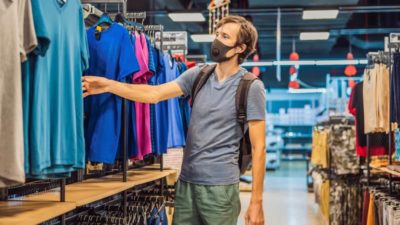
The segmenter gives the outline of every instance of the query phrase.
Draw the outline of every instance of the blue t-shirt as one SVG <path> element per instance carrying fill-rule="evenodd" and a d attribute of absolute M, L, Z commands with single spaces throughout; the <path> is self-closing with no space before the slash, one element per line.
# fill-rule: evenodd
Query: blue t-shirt
<path fill-rule="evenodd" d="M 168 137 L 169 127 L 169 122 L 168 101 L 162 101 L 158 103 L 151 105 L 151 114 L 152 112 L 151 118 L 153 118 L 152 129 L 152 138 L 153 154 L 159 155 L 167 152 Z M 160 51 L 153 48 L 151 49 L 154 51 L 153 55 L 153 59 L 155 63 L 157 69 L 155 75 L 151 79 L 149 83 L 152 85 L 158 85 L 166 83 L 166 78 L 164 60 L 164 54 Z"/>
<path fill-rule="evenodd" d="M 190 119 L 191 109 L 189 102 L 190 100 L 190 96 L 181 96 L 179 99 L 180 106 L 182 118 L 184 133 L 185 138 L 187 136 L 187 132 L 189 128 Z M 179 76 L 184 73 L 187 69 L 187 68 L 186 64 L 183 63 L 179 63 Z"/>
<path fill-rule="evenodd" d="M 178 98 L 168 99 L 168 121 L 169 121 L 168 125 L 169 129 L 168 134 L 168 145 L 167 143 L 168 148 L 174 148 L 181 147 L 185 146 L 185 137 L 183 128 L 182 117 Z M 165 54 L 163 58 L 165 70 L 166 82 L 170 82 L 175 80 L 179 76 L 179 72 L 176 61 L 172 60 L 169 54 Z"/>
<path fill-rule="evenodd" d="M 122 114 L 122 99 L 119 97 L 110 93 L 105 93 L 100 95 L 90 96 L 85 99 L 86 131 L 86 146 L 87 160 L 94 162 L 113 163 L 117 154 L 118 150 L 121 132 Z M 101 32 L 100 39 L 96 41 L 95 28 L 90 28 L 87 32 L 90 54 L 89 69 L 85 74 L 99 76 L 103 76 L 109 79 L 120 81 L 125 81 L 135 72 L 139 70 L 139 66 L 134 53 L 134 49 L 132 45 L 128 31 L 121 25 L 114 23 L 106 30 Z"/>
<path fill-rule="evenodd" d="M 27 176 L 37 178 L 51 177 L 55 174 L 66 174 L 78 168 L 84 168 L 85 162 L 85 147 L 83 124 L 83 106 L 81 78 L 82 72 L 88 65 L 88 49 L 82 9 L 79 0 L 70 0 L 63 4 L 53 1 L 32 0 L 32 10 L 36 33 L 38 38 L 39 44 L 24 67 L 22 76 L 23 80 L 23 105 L 24 117 L 25 169 Z"/>

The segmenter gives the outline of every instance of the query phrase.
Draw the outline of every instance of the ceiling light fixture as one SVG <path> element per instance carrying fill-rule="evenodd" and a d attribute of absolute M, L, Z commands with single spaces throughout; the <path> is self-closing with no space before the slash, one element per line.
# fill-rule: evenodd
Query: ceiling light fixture
<path fill-rule="evenodd" d="M 215 35 L 209 34 L 193 34 L 192 33 L 191 38 L 194 42 L 213 42 L 214 38 L 215 40 Z"/>
<path fill-rule="evenodd" d="M 205 20 L 205 18 L 202 13 L 168 13 L 168 16 L 175 22 L 204 22 Z"/>
<path fill-rule="evenodd" d="M 288 93 L 298 94 L 313 93 L 325 93 L 327 92 L 326 88 L 298 88 L 300 89 L 289 88 L 288 91 Z"/>
<path fill-rule="evenodd" d="M 300 35 L 300 40 L 306 41 L 311 40 L 328 40 L 330 36 L 330 33 L 328 32 L 301 32 Z"/>
<path fill-rule="evenodd" d="M 261 66 L 274 66 L 278 65 L 285 66 L 293 66 L 297 65 L 308 66 L 323 66 L 344 65 L 364 65 L 368 63 L 368 60 L 362 59 L 358 59 L 360 60 L 354 59 L 356 60 L 309 60 L 289 61 L 265 61 L 253 62 L 249 61 L 242 64 L 242 66 L 246 67 Z"/>
<path fill-rule="evenodd" d="M 340 10 L 304 10 L 303 13 L 303 17 L 302 15 L 303 20 L 308 20 L 325 19 L 336 19 L 338 15 L 339 11 Z"/>

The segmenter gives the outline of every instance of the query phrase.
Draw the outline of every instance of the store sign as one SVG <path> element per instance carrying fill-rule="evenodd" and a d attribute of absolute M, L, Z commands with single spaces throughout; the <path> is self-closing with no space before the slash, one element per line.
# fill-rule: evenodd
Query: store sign
<path fill-rule="evenodd" d="M 187 54 L 188 44 L 188 36 L 186 31 L 175 31 L 173 32 L 163 32 L 162 43 L 162 50 L 165 51 L 171 51 L 174 55 L 174 53 L 178 53 L 183 54 L 181 53 Z M 157 45 L 158 48 L 160 48 L 161 40 L 160 36 L 160 32 L 159 31 L 156 35 Z"/>

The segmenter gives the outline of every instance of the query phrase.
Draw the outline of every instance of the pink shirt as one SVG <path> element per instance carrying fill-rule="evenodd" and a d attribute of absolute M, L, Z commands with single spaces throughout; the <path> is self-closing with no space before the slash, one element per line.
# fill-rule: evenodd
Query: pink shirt
<path fill-rule="evenodd" d="M 136 133 L 137 138 L 138 154 L 135 159 L 142 160 L 145 155 L 152 153 L 151 137 L 150 120 L 150 108 L 149 104 L 135 102 L 136 122 Z M 148 65 L 149 55 L 149 51 L 147 46 L 146 39 L 143 33 L 139 35 L 136 31 L 135 36 L 135 47 L 137 60 L 139 64 L 140 70 L 133 75 L 133 84 L 148 84 L 148 80 L 154 75 L 149 69 Z"/>

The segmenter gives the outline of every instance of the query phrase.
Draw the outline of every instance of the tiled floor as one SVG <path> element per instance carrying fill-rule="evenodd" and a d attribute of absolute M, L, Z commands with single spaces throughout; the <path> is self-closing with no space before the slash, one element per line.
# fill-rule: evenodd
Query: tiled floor
<path fill-rule="evenodd" d="M 266 225 L 324 225 L 318 207 L 314 202 L 314 195 L 307 192 L 306 183 L 306 171 L 304 162 L 283 162 L 280 169 L 274 172 L 268 171 L 265 180 L 264 205 L 264 212 L 266 221 Z M 242 210 L 238 224 L 243 225 L 245 224 L 243 219 L 249 203 L 251 193 L 242 192 L 241 194 Z"/>

